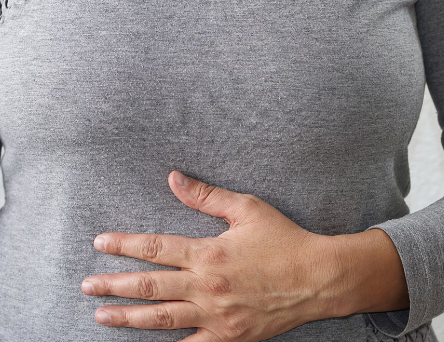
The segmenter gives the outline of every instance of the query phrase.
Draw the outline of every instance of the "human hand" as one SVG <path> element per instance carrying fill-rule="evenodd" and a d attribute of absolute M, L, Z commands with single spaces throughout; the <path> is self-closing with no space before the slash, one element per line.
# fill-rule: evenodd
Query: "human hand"
<path fill-rule="evenodd" d="M 81 290 L 88 295 L 100 296 L 107 295 L 165 301 L 158 304 L 123 306 L 103 306 L 96 311 L 96 321 L 107 326 L 121 326 L 145 329 L 172 329 L 198 327 L 197 333 L 185 338 L 182 342 L 255 342 L 276 336 L 304 323 L 319 319 L 341 316 L 334 301 L 340 266 L 335 247 L 330 237 L 312 233 L 302 228 L 275 208 L 253 195 L 238 193 L 204 183 L 188 177 L 176 183 L 182 174 L 174 170 L 168 177 L 170 187 L 179 200 L 189 207 L 210 215 L 224 219 L 229 225 L 229 229 L 217 237 L 205 238 L 190 238 L 178 235 L 109 233 L 100 234 L 95 240 L 94 245 L 99 251 L 110 254 L 127 256 L 165 265 L 180 267 L 180 271 L 172 270 L 94 275 L 85 279 Z"/>

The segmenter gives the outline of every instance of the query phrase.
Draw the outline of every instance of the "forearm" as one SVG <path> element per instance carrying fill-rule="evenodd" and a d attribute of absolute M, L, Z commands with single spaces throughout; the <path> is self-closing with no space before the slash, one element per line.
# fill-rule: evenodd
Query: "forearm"
<path fill-rule="evenodd" d="M 346 315 L 356 313 L 391 311 L 409 309 L 409 297 L 403 267 L 397 251 L 389 236 L 382 229 L 374 229 L 355 234 L 340 235 L 332 237 L 336 251 L 336 256 L 340 265 L 339 270 L 341 272 L 340 283 L 335 285 L 337 291 L 335 303 L 335 310 Z"/>

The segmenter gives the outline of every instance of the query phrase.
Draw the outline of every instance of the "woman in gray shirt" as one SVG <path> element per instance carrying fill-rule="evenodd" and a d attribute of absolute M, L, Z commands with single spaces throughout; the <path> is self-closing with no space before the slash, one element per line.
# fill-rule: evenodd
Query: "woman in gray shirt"
<path fill-rule="evenodd" d="M 0 87 L 0 139 L 3 149 L 1 162 L 5 191 L 5 205 L 0 211 L 0 342 L 34 341 L 129 341 L 246 342 L 261 341 L 436 341 L 429 322 L 444 310 L 444 198 L 412 215 L 404 201 L 410 187 L 407 148 L 420 112 L 426 81 L 444 125 L 444 4 L 443 0 L 329 1 L 219 1 L 75 1 L 1 0 L 0 53 L 2 64 Z M 187 186 L 174 183 L 179 170 L 190 177 Z"/>

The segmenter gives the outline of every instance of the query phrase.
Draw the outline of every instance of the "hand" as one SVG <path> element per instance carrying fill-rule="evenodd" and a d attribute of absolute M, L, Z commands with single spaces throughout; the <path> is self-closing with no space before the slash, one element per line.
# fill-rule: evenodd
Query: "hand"
<path fill-rule="evenodd" d="M 280 334 L 309 321 L 331 317 L 339 317 L 349 312 L 338 310 L 335 304 L 336 293 L 339 289 L 341 273 L 336 247 L 331 237 L 315 234 L 303 229 L 272 206 L 253 195 L 233 192 L 186 177 L 174 170 L 168 177 L 170 187 L 179 200 L 189 207 L 210 215 L 224 219 L 229 225 L 229 229 L 215 238 L 190 238 L 176 235 L 105 233 L 98 236 L 94 244 L 99 251 L 110 254 L 127 256 L 165 265 L 180 267 L 180 271 L 163 270 L 159 271 L 94 275 L 84 280 L 81 290 L 88 295 L 100 296 L 107 295 L 165 301 L 158 304 L 123 306 L 107 306 L 99 308 L 96 313 L 96 321 L 107 326 L 121 326 L 148 329 L 172 329 L 198 327 L 198 332 L 186 338 L 184 342 L 260 341 Z"/>

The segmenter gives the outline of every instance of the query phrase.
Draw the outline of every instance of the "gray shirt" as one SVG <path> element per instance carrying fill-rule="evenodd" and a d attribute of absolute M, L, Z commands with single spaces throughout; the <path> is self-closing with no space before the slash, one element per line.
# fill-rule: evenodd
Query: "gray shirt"
<path fill-rule="evenodd" d="M 256 194 L 307 230 L 326 235 L 354 233 L 377 227 L 384 229 L 391 237 L 401 257 L 407 280 L 411 303 L 409 311 L 363 314 L 306 323 L 269 341 L 352 341 L 435 341 L 429 321 L 444 310 L 444 198 L 411 215 L 404 199 L 410 189 L 407 147 L 419 117 L 426 80 L 444 125 L 444 2 L 440 0 L 342 0 L 251 0 L 164 0 L 104 1 L 16 0 L 2 1 L 2 23 L 0 27 L 0 136 L 4 151 L 1 161 L 6 198 L 0 213 L 0 342 L 60 341 L 155 342 L 177 341 L 195 332 L 195 328 L 172 330 L 144 330 L 103 327 L 94 322 L 94 311 L 101 305 L 148 303 L 144 301 L 114 297 L 86 297 L 79 288 L 83 279 L 92 274 L 164 269 L 168 267 L 97 252 L 92 245 L 95 235 L 110 231 L 165 233 L 196 237 L 217 236 L 228 228 L 225 221 L 188 208 L 176 198 L 168 186 L 167 175 L 174 169 L 206 182 L 238 192 Z"/>

